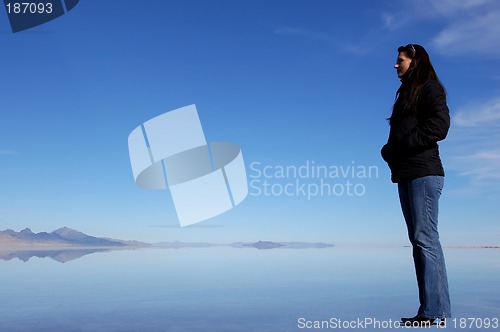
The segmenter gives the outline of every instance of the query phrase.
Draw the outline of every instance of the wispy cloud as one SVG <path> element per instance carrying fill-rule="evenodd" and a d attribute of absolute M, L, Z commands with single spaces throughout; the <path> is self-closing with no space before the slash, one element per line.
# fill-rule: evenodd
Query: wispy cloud
<path fill-rule="evenodd" d="M 385 28 L 389 30 L 394 30 L 398 27 L 402 25 L 402 21 L 398 20 L 397 19 L 395 14 L 390 14 L 385 12 L 381 14 L 381 19 Z"/>
<path fill-rule="evenodd" d="M 444 29 L 433 39 L 432 44 L 440 53 L 455 54 L 464 54 L 475 53 L 484 54 L 492 56 L 500 56 L 500 24 L 498 24 L 500 17 L 500 9 L 482 15 L 472 15 L 468 17 L 459 18 Z"/>
<path fill-rule="evenodd" d="M 451 162 L 450 168 L 460 176 L 468 178 L 474 191 L 494 190 L 498 190 L 500 183 L 500 129 L 500 98 L 494 98 L 481 102 L 474 103 L 459 109 L 452 120 L 452 128 L 450 135 L 451 150 L 453 155 Z"/>
<path fill-rule="evenodd" d="M 496 4 L 498 0 L 463 0 L 459 1 L 453 0 L 443 0 L 437 1 L 428 0 L 424 1 L 426 8 L 431 8 L 437 13 L 444 16 L 451 16 L 465 12 L 468 12 L 483 8 L 485 6 Z M 427 15 L 429 15 L 429 10 L 427 10 Z"/>
<path fill-rule="evenodd" d="M 458 109 L 453 119 L 454 124 L 460 127 L 477 127 L 482 125 L 489 126 L 493 124 L 498 125 L 498 122 L 500 122 L 500 97 L 498 97 L 480 104 L 474 104 L 465 108 Z"/>
<path fill-rule="evenodd" d="M 497 22 L 500 18 L 500 2 L 496 0 L 442 0 L 438 1 L 430 0 L 423 0 L 419 1 L 403 1 L 400 11 L 390 13 L 386 12 L 381 14 L 381 19 L 385 28 L 392 31 L 408 25 L 417 24 L 427 20 L 443 23 L 442 28 L 430 39 L 430 43 L 438 52 L 453 55 L 479 54 L 500 57 L 500 26 Z M 413 13 L 408 16 L 408 12 Z"/>
<path fill-rule="evenodd" d="M 463 166 L 468 166 L 470 167 L 458 174 L 472 177 L 476 180 L 483 181 L 487 181 L 500 180 L 500 150 L 493 150 L 491 151 L 482 151 L 465 156 L 456 156 L 455 159 L 463 163 Z"/>

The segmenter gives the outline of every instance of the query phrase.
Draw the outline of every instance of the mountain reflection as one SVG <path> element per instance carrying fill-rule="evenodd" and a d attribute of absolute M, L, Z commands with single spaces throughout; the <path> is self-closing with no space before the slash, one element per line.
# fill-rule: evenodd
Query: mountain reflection
<path fill-rule="evenodd" d="M 109 249 L 65 249 L 63 250 L 26 250 L 16 251 L 0 252 L 0 259 L 7 261 L 16 258 L 25 262 L 29 261 L 32 257 L 43 258 L 50 258 L 58 262 L 63 263 L 80 258 L 86 255 L 92 254 L 98 252 L 105 252 L 112 251 Z"/>

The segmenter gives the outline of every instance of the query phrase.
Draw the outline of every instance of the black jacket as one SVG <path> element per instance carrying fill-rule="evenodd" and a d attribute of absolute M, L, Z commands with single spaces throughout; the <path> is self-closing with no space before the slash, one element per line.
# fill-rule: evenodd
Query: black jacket
<path fill-rule="evenodd" d="M 388 164 L 392 173 L 391 180 L 395 183 L 403 182 L 430 175 L 445 175 L 439 155 L 439 151 L 437 142 L 444 139 L 448 132 L 450 124 L 449 110 L 446 104 L 445 92 L 438 82 L 430 80 L 424 84 L 416 110 L 412 112 L 405 112 L 397 101 L 393 111 L 390 132 L 387 144 L 381 149 L 382 157 Z"/>

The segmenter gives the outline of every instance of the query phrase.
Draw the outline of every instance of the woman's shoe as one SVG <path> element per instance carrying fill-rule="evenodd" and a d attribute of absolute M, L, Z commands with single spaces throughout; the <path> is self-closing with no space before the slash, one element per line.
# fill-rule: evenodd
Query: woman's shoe
<path fill-rule="evenodd" d="M 418 327 L 429 327 L 433 325 L 435 320 L 437 319 L 433 318 L 429 318 L 417 315 L 417 316 L 410 318 L 401 318 L 401 324 L 402 322 L 405 326 Z"/>

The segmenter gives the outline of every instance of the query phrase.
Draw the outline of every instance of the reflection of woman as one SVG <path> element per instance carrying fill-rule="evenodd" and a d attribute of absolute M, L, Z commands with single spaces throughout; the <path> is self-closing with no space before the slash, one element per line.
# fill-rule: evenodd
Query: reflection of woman
<path fill-rule="evenodd" d="M 401 318 L 406 325 L 421 326 L 432 324 L 438 319 L 443 319 L 451 316 L 447 277 L 444 256 L 439 239 L 438 226 L 438 201 L 443 187 L 444 172 L 439 155 L 438 142 L 446 137 L 450 123 L 445 91 L 437 76 L 426 51 L 421 45 L 410 44 L 398 48 L 398 56 L 395 68 L 402 83 L 397 92 L 397 96 L 390 119 L 390 132 L 387 144 L 382 149 L 382 156 L 391 169 L 392 181 L 398 184 L 399 197 L 403 213 L 407 226 L 409 238 L 413 248 L 413 256 L 419 292 L 420 307 L 416 316 L 411 318 Z"/>

